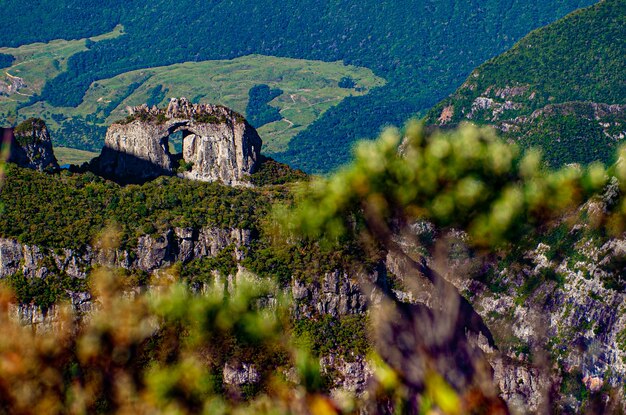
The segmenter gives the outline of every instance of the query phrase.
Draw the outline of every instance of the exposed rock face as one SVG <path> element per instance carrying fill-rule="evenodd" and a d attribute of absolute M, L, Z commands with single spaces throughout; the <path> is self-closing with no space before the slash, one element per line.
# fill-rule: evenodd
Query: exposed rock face
<path fill-rule="evenodd" d="M 58 170 L 59 166 L 54 154 L 52 147 L 52 142 L 47 128 L 43 120 L 31 118 L 23 122 L 13 129 L 7 128 L 3 128 L 0 132 L 4 142 L 10 143 L 8 161 L 13 162 L 23 167 L 39 170 Z"/>
<path fill-rule="evenodd" d="M 172 228 L 156 235 L 144 235 L 139 237 L 133 249 L 108 252 L 96 246 L 89 246 L 80 252 L 69 249 L 50 249 L 26 245 L 13 240 L 0 238 L 0 280 L 19 272 L 29 278 L 45 278 L 54 273 L 66 275 L 72 278 L 85 279 L 90 268 L 105 264 L 132 270 L 139 270 L 154 273 L 177 262 L 186 262 L 205 257 L 214 257 L 228 247 L 234 247 L 234 259 L 238 262 L 242 261 L 253 237 L 250 230 L 234 228 L 228 229 L 208 228 Z M 292 310 L 294 318 L 309 318 L 329 314 L 335 317 L 351 314 L 364 313 L 368 304 L 377 301 L 378 292 L 366 295 L 360 291 L 357 279 L 362 278 L 375 279 L 384 277 L 379 270 L 373 274 L 353 277 L 342 271 L 329 272 L 306 281 L 294 279 L 286 290 L 291 290 L 296 300 Z M 350 356 L 349 360 L 340 356 L 330 355 L 322 358 L 320 362 L 325 372 L 333 376 L 333 391 L 347 390 L 360 393 L 365 391 L 372 372 L 364 356 Z M 44 311 L 32 303 L 13 306 L 11 313 L 14 318 L 41 331 L 54 330 L 58 320 L 59 309 L 55 305 Z M 226 364 L 223 370 L 224 384 L 234 387 L 259 383 L 261 376 L 253 362 L 242 362 L 234 364 Z M 72 306 L 79 315 L 88 314 L 94 305 L 91 295 L 86 292 L 68 292 Z M 248 272 L 239 263 L 236 275 L 227 275 L 224 290 L 232 287 Z M 266 306 L 272 307 L 272 302 L 269 298 Z"/>
<path fill-rule="evenodd" d="M 366 311 L 366 306 L 370 300 L 360 290 L 358 281 L 353 280 L 346 274 L 339 271 L 325 273 L 319 280 L 309 282 L 293 279 L 291 288 L 294 300 L 294 311 L 298 318 L 309 318 L 315 315 L 321 315 L 328 314 L 335 317 L 349 314 L 362 313 Z"/>
<path fill-rule="evenodd" d="M 320 363 L 323 373 L 333 372 L 333 387 L 330 393 L 334 394 L 343 391 L 348 391 L 359 394 L 363 392 L 367 389 L 368 383 L 373 376 L 374 371 L 364 356 L 356 356 L 349 360 L 341 356 L 329 355 L 321 358 Z"/>
<path fill-rule="evenodd" d="M 21 89 L 27 86 L 22 78 L 8 74 L 5 70 L 5 75 L 6 75 L 4 79 L 0 79 L 0 96 L 4 95 L 9 96 L 16 93 Z"/>
<path fill-rule="evenodd" d="M 145 105 L 129 109 L 131 116 L 124 122 L 114 124 L 108 129 L 102 154 L 93 162 L 93 167 L 99 174 L 124 183 L 140 183 L 162 175 L 175 175 L 201 181 L 218 181 L 228 185 L 247 185 L 246 177 L 255 171 L 260 154 L 262 142 L 255 129 L 240 115 L 224 107 L 204 104 L 192 104 L 184 98 L 172 100 L 166 109 L 149 108 Z M 170 154 L 168 138 L 176 132 L 183 132 L 183 154 Z"/>
<path fill-rule="evenodd" d="M 259 382 L 260 376 L 256 368 L 253 364 L 242 363 L 236 366 L 231 365 L 227 363 L 224 367 L 223 372 L 224 384 L 239 386 L 246 384 L 253 384 Z"/>
<path fill-rule="evenodd" d="M 85 278 L 91 266 L 112 263 L 116 266 L 127 269 L 136 269 L 149 272 L 172 265 L 176 262 L 187 262 L 193 259 L 214 256 L 230 245 L 235 246 L 235 255 L 239 261 L 243 258 L 243 249 L 251 241 L 250 230 L 209 228 L 194 229 L 188 228 L 172 228 L 159 235 L 142 235 L 137 242 L 137 247 L 131 250 L 117 250 L 110 255 L 97 247 L 88 247 L 82 252 L 77 252 L 70 249 L 55 250 L 43 249 L 37 246 L 23 245 L 13 240 L 0 238 L 0 280 L 19 271 L 27 277 L 44 278 L 50 270 L 41 265 L 44 258 L 50 257 L 58 270 L 73 278 Z"/>
<path fill-rule="evenodd" d="M 585 226 L 570 230 L 571 253 L 564 257 L 554 254 L 554 247 L 540 242 L 535 249 L 525 252 L 522 259 L 502 268 L 493 267 L 494 276 L 487 283 L 467 276 L 467 269 L 488 269 L 490 259 L 473 262 L 471 255 L 461 253 L 463 234 L 456 235 L 454 249 L 456 259 L 445 262 L 446 278 L 460 292 L 466 293 L 473 308 L 481 317 L 495 338 L 495 349 L 482 340 L 473 342 L 485 355 L 493 370 L 494 381 L 512 413 L 519 414 L 545 413 L 546 404 L 560 413 L 581 413 L 582 407 L 589 399 L 579 397 L 581 393 L 589 394 L 598 393 L 601 400 L 624 406 L 626 401 L 623 386 L 626 379 L 626 284 L 623 277 L 626 254 L 626 243 L 624 239 L 608 239 L 586 234 L 580 230 Z M 389 254 L 386 263 L 391 273 L 398 279 L 393 290 L 397 297 L 407 302 L 436 307 L 432 294 L 434 289 L 411 274 L 404 273 L 397 258 Z M 415 235 L 429 234 L 429 226 L 422 224 L 410 227 Z M 408 251 L 414 238 L 400 238 L 397 242 Z M 537 286 L 529 288 L 527 281 L 543 281 Z M 545 275 L 555 275 L 559 277 L 551 279 Z"/>
<path fill-rule="evenodd" d="M 172 158 L 167 148 L 168 130 L 162 125 L 157 125 L 147 122 L 135 121 L 128 124 L 113 124 L 107 131 L 104 148 L 97 160 L 97 172 L 106 177 L 126 182 L 141 182 L 155 178 L 161 175 L 172 175 L 174 171 Z"/>

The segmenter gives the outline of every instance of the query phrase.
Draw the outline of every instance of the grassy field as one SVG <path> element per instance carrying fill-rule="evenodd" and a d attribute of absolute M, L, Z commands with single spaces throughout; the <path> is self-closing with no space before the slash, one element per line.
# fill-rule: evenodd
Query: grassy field
<path fill-rule="evenodd" d="M 81 164 L 89 161 L 94 157 L 98 156 L 98 153 L 64 147 L 55 147 L 54 150 L 55 155 L 58 161 L 61 166 L 68 164 L 82 165 Z"/>
<path fill-rule="evenodd" d="M 328 62 L 250 55 L 231 60 L 190 62 L 160 67 L 148 68 L 125 73 L 112 78 L 97 81 L 92 84 L 78 107 L 54 107 L 44 101 L 16 110 L 18 105 L 24 105 L 31 95 L 40 92 L 46 81 L 63 71 L 69 56 L 86 49 L 85 39 L 72 41 L 56 41 L 22 46 L 18 48 L 1 48 L 0 52 L 15 56 L 16 60 L 12 67 L 5 69 L 5 84 L 10 83 L 10 77 L 20 77 L 25 85 L 16 92 L 9 95 L 0 95 L 0 123 L 9 124 L 32 116 L 43 118 L 49 126 L 54 139 L 63 144 L 63 138 L 58 133 L 65 122 L 90 119 L 94 124 L 106 126 L 126 116 L 126 107 L 146 103 L 166 105 L 170 97 L 186 97 L 193 101 L 225 105 L 245 115 L 249 91 L 254 85 L 265 84 L 282 90 L 283 94 L 274 99 L 270 104 L 279 108 L 283 119 L 263 126 L 258 130 L 264 142 L 264 153 L 269 154 L 285 150 L 292 136 L 305 129 L 327 110 L 349 96 L 367 94 L 371 89 L 386 84 L 383 79 L 375 76 L 370 69 L 345 65 L 341 62 Z M 117 27 L 112 32 L 90 39 L 95 41 L 123 34 L 123 27 Z M 339 88 L 338 83 L 344 77 L 352 78 L 355 84 L 353 88 Z"/>
<path fill-rule="evenodd" d="M 86 39 L 78 40 L 56 40 L 46 43 L 36 43 L 25 45 L 15 48 L 0 48 L 0 53 L 11 55 L 15 58 L 13 65 L 0 73 L 0 84 L 10 85 L 20 80 L 23 86 L 9 94 L 0 94 L 0 122 L 13 122 L 17 116 L 16 111 L 17 106 L 28 101 L 32 95 L 40 93 L 44 86 L 46 81 L 55 77 L 66 69 L 67 61 L 74 54 L 87 50 Z M 124 26 L 118 25 L 111 32 L 88 39 L 94 42 L 114 38 L 124 34 Z"/>

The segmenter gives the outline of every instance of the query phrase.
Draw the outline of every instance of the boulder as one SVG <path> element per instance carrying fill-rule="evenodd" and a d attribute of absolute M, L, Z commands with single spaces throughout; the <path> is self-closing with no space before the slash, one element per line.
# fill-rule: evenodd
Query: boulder
<path fill-rule="evenodd" d="M 47 128 L 44 122 L 40 119 L 30 118 L 14 128 L 3 128 L 0 134 L 4 142 L 9 142 L 9 152 L 8 161 L 15 163 L 23 167 L 44 171 L 55 171 L 59 169 L 59 166 L 53 151 L 51 139 Z"/>

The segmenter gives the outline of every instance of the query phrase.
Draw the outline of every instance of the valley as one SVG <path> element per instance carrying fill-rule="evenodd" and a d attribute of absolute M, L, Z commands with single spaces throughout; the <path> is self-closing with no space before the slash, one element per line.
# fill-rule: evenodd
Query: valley
<path fill-rule="evenodd" d="M 518 0 L 471 3 L 457 0 L 444 2 L 417 0 L 384 2 L 344 0 L 314 1 L 288 0 L 279 4 L 272 0 L 258 0 L 252 7 L 244 1 L 215 2 L 206 7 L 193 0 L 183 0 L 177 4 L 184 14 L 172 13 L 170 1 L 157 0 L 149 7 L 120 0 L 112 0 L 104 4 L 95 0 L 46 0 L 33 6 L 29 13 L 23 13 L 12 1 L 6 5 L 5 12 L 16 20 L 10 35 L 0 33 L 0 45 L 13 47 L 55 39 L 80 39 L 105 33 L 122 23 L 125 35 L 97 42 L 70 58 L 64 71 L 47 81 L 40 95 L 32 100 L 60 108 L 79 107 L 92 83 L 137 70 L 190 62 L 225 60 L 255 55 L 342 63 L 368 69 L 387 83 L 367 94 L 350 96 L 328 110 L 306 128 L 291 128 L 298 133 L 289 141 L 284 138 L 290 134 L 278 134 L 275 158 L 308 172 L 327 173 L 350 161 L 353 144 L 360 139 L 376 137 L 385 126 L 401 124 L 409 118 L 422 116 L 431 107 L 455 89 L 476 66 L 508 49 L 530 31 L 550 23 L 579 8 L 593 4 L 594 0 L 566 0 L 558 1 Z M 102 129 L 93 125 L 93 120 L 78 119 L 67 122 L 67 129 L 57 136 L 75 142 L 71 146 L 89 150 L 98 148 L 88 137 L 102 135 Z M 61 24 L 65 17 L 77 23 L 72 25 Z M 182 25 L 183 16 L 194 16 Z M 65 10 L 64 18 L 59 17 L 59 10 Z"/>
<path fill-rule="evenodd" d="M 45 83 L 64 70 L 68 58 L 85 49 L 86 40 L 72 41 L 55 41 L 48 44 L 32 44 L 13 49 L 9 48 L 0 49 L 0 53 L 12 55 L 16 58 L 12 66 L 4 69 L 6 90 L 0 97 L 0 122 L 9 124 L 33 117 L 42 117 L 56 137 L 56 145 L 97 151 L 102 147 L 106 126 L 127 116 L 126 107 L 147 103 L 151 106 L 166 104 L 171 97 L 185 96 L 195 102 L 225 105 L 245 114 L 251 88 L 259 84 L 281 89 L 281 94 L 271 101 L 271 105 L 279 109 L 282 119 L 260 126 L 259 131 L 265 141 L 265 151 L 269 156 L 286 150 L 291 139 L 321 117 L 328 109 L 341 103 L 345 98 L 365 95 L 372 89 L 384 86 L 385 81 L 367 69 L 336 62 L 326 62 L 252 55 L 230 60 L 195 62 L 189 62 L 162 67 L 147 68 L 122 74 L 112 78 L 94 81 L 77 107 L 56 107 L 44 101 L 31 104 L 30 99 L 40 93 Z M 123 29 L 119 27 L 109 34 L 89 39 L 92 43 L 123 34 Z M 349 88 L 339 86 L 341 79 L 351 79 Z"/>

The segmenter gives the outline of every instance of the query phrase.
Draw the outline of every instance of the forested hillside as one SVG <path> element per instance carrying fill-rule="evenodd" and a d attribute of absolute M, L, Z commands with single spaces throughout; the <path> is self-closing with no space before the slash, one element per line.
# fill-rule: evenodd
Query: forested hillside
<path fill-rule="evenodd" d="M 457 91 L 430 111 L 427 117 L 427 123 L 446 126 L 454 125 L 464 120 L 497 126 L 508 137 L 519 141 L 524 146 L 539 146 L 544 149 L 549 162 L 556 165 L 573 162 L 589 163 L 595 160 L 610 162 L 618 142 L 624 139 L 626 132 L 626 14 L 626 0 L 607 0 L 592 7 L 573 13 L 560 21 L 531 33 L 507 52 L 478 67 Z"/>
<path fill-rule="evenodd" d="M 149 4 L 116 0 L 107 2 L 63 0 L 43 1 L 24 12 L 22 2 L 12 0 L 3 5 L 3 14 L 13 19 L 12 30 L 0 33 L 0 46 L 13 46 L 58 38 L 82 38 L 104 33 L 119 23 L 124 25 L 126 35 L 89 44 L 88 49 L 70 58 L 66 70 L 46 84 L 41 95 L 30 101 L 45 100 L 55 106 L 78 106 L 92 81 L 111 77 L 132 70 L 181 62 L 233 58 L 254 53 L 267 55 L 343 62 L 369 68 L 389 83 L 365 96 L 348 98 L 292 140 L 287 151 L 279 155 L 280 159 L 310 171 L 327 171 L 347 161 L 352 143 L 360 137 L 374 137 L 382 125 L 400 122 L 427 109 L 457 86 L 472 68 L 507 48 L 532 29 L 546 24 L 577 8 L 591 4 L 593 0 L 533 1 L 520 0 L 475 2 L 414 0 L 385 2 L 342 0 L 323 1 L 291 0 L 280 2 L 261 0 L 252 4 L 233 1 L 198 2 L 185 0 L 175 4 L 161 0 Z"/>

